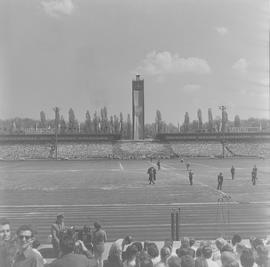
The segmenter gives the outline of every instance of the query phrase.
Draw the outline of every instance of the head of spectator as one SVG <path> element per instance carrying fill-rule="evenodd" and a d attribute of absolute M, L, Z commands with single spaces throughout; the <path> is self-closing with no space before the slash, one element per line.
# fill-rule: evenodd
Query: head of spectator
<path fill-rule="evenodd" d="M 226 251 L 230 252 L 234 252 L 233 247 L 228 243 L 226 244 L 221 248 L 221 252 L 225 252 Z"/>
<path fill-rule="evenodd" d="M 181 259 L 177 256 L 170 256 L 167 261 L 168 267 L 181 267 Z"/>
<path fill-rule="evenodd" d="M 162 247 L 160 251 L 160 253 L 161 261 L 165 263 L 167 259 L 168 259 L 171 254 L 171 252 L 170 248 L 166 247 Z"/>
<path fill-rule="evenodd" d="M 132 243 L 133 239 L 133 237 L 129 235 L 128 235 L 124 238 L 123 242 L 124 240 L 124 245 L 128 245 Z"/>
<path fill-rule="evenodd" d="M 181 239 L 181 247 L 184 248 L 189 248 L 190 246 L 190 239 L 187 237 L 183 237 L 185 238 Z"/>
<path fill-rule="evenodd" d="M 147 251 L 150 257 L 153 259 L 159 256 L 159 252 L 158 248 L 156 244 L 151 242 L 152 243 L 149 243 L 147 247 Z"/>
<path fill-rule="evenodd" d="M 121 257 L 121 252 L 122 252 L 120 248 L 117 246 L 116 246 L 113 244 L 110 249 L 109 252 L 108 259 L 107 259 L 109 266 L 121 266 L 122 262 Z"/>
<path fill-rule="evenodd" d="M 132 244 L 133 245 L 128 246 L 126 252 L 126 259 L 127 263 L 134 261 L 135 261 L 136 257 L 138 253 L 137 247 Z"/>
<path fill-rule="evenodd" d="M 36 249 L 40 246 L 40 242 L 39 241 L 35 239 L 36 240 L 33 240 L 32 244 L 32 248 Z"/>
<path fill-rule="evenodd" d="M 96 230 L 100 230 L 101 229 L 101 225 L 97 222 L 94 223 L 94 227 Z"/>
<path fill-rule="evenodd" d="M 181 258 L 181 257 L 186 255 L 190 255 L 189 250 L 188 248 L 184 248 L 180 247 L 181 248 L 176 249 L 176 252 L 177 256 Z"/>
<path fill-rule="evenodd" d="M 208 246 L 203 246 L 201 251 L 204 258 L 209 259 L 212 257 L 212 250 L 211 246 L 207 245 Z"/>
<path fill-rule="evenodd" d="M 16 233 L 17 235 L 17 241 L 18 249 L 22 252 L 29 248 L 32 245 L 34 237 L 34 232 L 33 228 L 29 225 L 23 225 L 19 227 Z"/>
<path fill-rule="evenodd" d="M 222 267 L 239 267 L 239 265 L 236 259 L 236 255 L 235 257 L 234 253 L 227 251 L 225 251 L 221 253 L 221 257 Z"/>
<path fill-rule="evenodd" d="M 191 248 L 195 243 L 195 239 L 194 238 L 190 238 L 189 243 L 189 244 Z"/>
<path fill-rule="evenodd" d="M 195 267 L 195 261 L 192 256 L 188 255 L 184 255 L 186 256 L 182 256 L 181 259 L 181 267 Z"/>
<path fill-rule="evenodd" d="M 64 232 L 60 239 L 60 249 L 63 255 L 65 255 L 74 252 L 76 240 L 75 241 L 75 236 L 70 232 Z"/>
<path fill-rule="evenodd" d="M 255 261 L 254 256 L 252 249 L 247 248 L 243 250 L 240 257 L 240 260 L 242 267 L 253 267 Z"/>
<path fill-rule="evenodd" d="M 173 244 L 173 241 L 171 240 L 165 240 L 164 243 L 164 247 L 168 247 L 172 253 Z"/>
<path fill-rule="evenodd" d="M 243 250 L 247 249 L 247 247 L 241 242 L 239 243 L 237 243 L 236 246 L 236 254 L 240 256 L 242 254 Z"/>
<path fill-rule="evenodd" d="M 137 241 L 137 242 L 132 243 L 132 245 L 136 247 L 139 253 L 140 252 L 143 250 L 143 246 L 142 243 Z"/>
<path fill-rule="evenodd" d="M 217 239 L 216 239 L 215 243 L 217 248 L 221 251 L 222 247 L 226 245 L 227 243 L 227 241 L 221 237 Z"/>
<path fill-rule="evenodd" d="M 250 239 L 251 246 L 256 250 L 258 246 L 263 245 L 264 245 L 263 241 L 261 239 L 257 238 L 252 238 L 254 239 Z"/>
<path fill-rule="evenodd" d="M 237 245 L 236 244 L 241 242 L 242 240 L 241 236 L 239 234 L 235 234 L 232 238 L 232 240 L 231 241 L 233 246 Z"/>
<path fill-rule="evenodd" d="M 258 245 L 260 246 L 257 246 L 256 250 L 257 254 L 255 258 L 255 261 L 258 266 L 263 267 L 269 267 L 268 263 L 269 261 L 268 254 L 269 252 L 267 248 L 263 245 Z"/>
<path fill-rule="evenodd" d="M 56 224 L 60 225 L 64 223 L 64 214 L 62 213 L 58 213 L 56 217 Z"/>
<path fill-rule="evenodd" d="M 10 223 L 8 219 L 6 218 L 2 218 L 0 221 L 0 241 L 9 241 L 11 238 L 11 232 Z"/>

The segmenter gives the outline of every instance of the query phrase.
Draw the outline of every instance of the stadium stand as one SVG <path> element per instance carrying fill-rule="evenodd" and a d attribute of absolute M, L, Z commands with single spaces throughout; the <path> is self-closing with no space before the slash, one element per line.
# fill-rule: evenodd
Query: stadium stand
<path fill-rule="evenodd" d="M 220 157 L 222 154 L 222 145 L 220 142 L 212 141 L 180 141 L 172 141 L 167 143 L 150 141 L 116 141 L 112 142 L 103 142 L 94 143 L 78 142 L 58 143 L 58 159 L 83 160 L 98 158 L 129 159 L 139 159 L 160 158 L 166 159 L 176 157 Z M 0 159 L 7 160 L 47 159 L 55 158 L 55 150 L 52 150 L 52 143 L 18 143 L 16 144 L 0 144 Z M 270 143 L 266 142 L 226 142 L 225 147 L 225 157 L 231 157 L 235 156 L 242 157 L 249 157 L 270 158 Z"/>

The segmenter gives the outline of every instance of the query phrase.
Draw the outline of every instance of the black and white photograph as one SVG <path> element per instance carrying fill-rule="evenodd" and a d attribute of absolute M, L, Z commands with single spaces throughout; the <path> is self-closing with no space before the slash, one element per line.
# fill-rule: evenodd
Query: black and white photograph
<path fill-rule="evenodd" d="M 0 267 L 266 267 L 270 267 L 270 77 L 269 73 L 270 31 L 270 4 L 268 0 L 0 0 Z"/>

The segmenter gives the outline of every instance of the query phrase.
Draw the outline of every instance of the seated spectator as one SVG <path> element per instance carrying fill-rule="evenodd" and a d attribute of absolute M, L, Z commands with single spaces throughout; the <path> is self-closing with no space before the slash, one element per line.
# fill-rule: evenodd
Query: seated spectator
<path fill-rule="evenodd" d="M 43 261 L 43 259 L 40 254 L 36 253 L 32 248 L 32 243 L 34 239 L 34 232 L 31 226 L 29 225 L 23 225 L 18 228 L 17 232 L 17 243 L 18 251 L 15 256 L 14 261 L 13 267 L 31 266 L 40 267 L 44 266 Z"/>
<path fill-rule="evenodd" d="M 126 254 L 126 259 L 123 263 L 123 266 L 126 267 L 134 267 L 136 266 L 136 262 L 138 250 L 136 246 L 132 245 L 131 245 L 127 247 Z"/>
<path fill-rule="evenodd" d="M 123 264 L 121 258 L 121 251 L 119 247 L 115 246 L 112 243 L 111 249 L 110 247 L 108 259 L 104 261 L 104 267 L 123 267 Z"/>
<path fill-rule="evenodd" d="M 189 255 L 184 255 L 186 256 L 182 256 L 181 259 L 181 267 L 195 267 L 195 261 L 193 257 Z"/>
<path fill-rule="evenodd" d="M 191 248 L 190 247 L 190 239 L 186 237 L 184 237 L 181 241 L 181 246 L 176 251 L 176 255 L 177 253 L 178 257 L 181 257 L 185 255 L 189 255 L 193 257 L 194 259 L 195 255 L 195 250 Z"/>
<path fill-rule="evenodd" d="M 65 233 L 61 236 L 59 246 L 60 244 L 61 258 L 57 259 L 48 266 L 53 267 L 96 267 L 97 265 L 97 261 L 88 259 L 85 255 L 77 254 L 74 253 L 75 247 L 75 243 L 76 241 L 74 235 L 69 232 Z"/>
<path fill-rule="evenodd" d="M 222 248 L 222 247 L 226 245 L 227 243 L 227 241 L 221 237 L 217 239 L 216 239 L 215 243 L 217 248 L 219 249 L 220 252 Z"/>
<path fill-rule="evenodd" d="M 157 245 L 154 243 L 148 243 L 147 248 L 148 255 L 149 255 L 153 264 L 153 265 L 159 261 L 158 257 L 159 255 L 159 251 Z"/>
<path fill-rule="evenodd" d="M 121 260 L 125 261 L 125 253 L 126 247 L 130 244 L 131 244 L 133 238 L 131 238 L 133 237 L 129 235 L 127 236 L 123 239 L 124 238 L 118 239 L 114 242 L 113 243 L 110 249 L 110 250 L 113 249 L 114 251 L 115 247 L 119 250 L 121 251 Z M 110 252 L 109 253 L 110 255 Z"/>
<path fill-rule="evenodd" d="M 207 266 L 210 267 L 219 267 L 217 263 L 211 259 L 212 255 L 212 250 L 211 246 L 204 246 L 202 249 L 202 254 L 207 263 Z"/>
<path fill-rule="evenodd" d="M 172 254 L 173 245 L 173 241 L 171 240 L 168 240 L 164 241 L 164 247 L 168 247 L 170 250 Z"/>
<path fill-rule="evenodd" d="M 234 252 L 234 251 L 233 247 L 228 243 L 224 245 L 221 249 L 221 253 L 226 251 L 231 252 L 235 253 Z"/>
<path fill-rule="evenodd" d="M 242 241 L 242 239 L 240 235 L 236 234 L 232 237 L 232 238 L 231 242 L 234 249 L 235 252 L 236 250 L 236 245 Z"/>
<path fill-rule="evenodd" d="M 247 248 L 243 250 L 240 257 L 240 260 L 242 267 L 253 267 L 254 265 L 255 260 L 254 257 L 252 249 L 249 249 Z"/>
<path fill-rule="evenodd" d="M 237 262 L 236 257 L 233 252 L 225 251 L 221 253 L 221 257 L 222 267 L 239 267 L 239 263 Z"/>
<path fill-rule="evenodd" d="M 168 267 L 181 267 L 181 259 L 177 256 L 170 256 L 167 261 Z"/>
<path fill-rule="evenodd" d="M 11 237 L 11 229 L 9 220 L 3 217 L 0 221 L 0 266 L 10 267 L 15 256 L 17 250 L 16 245 L 16 241 L 15 239 Z"/>
<path fill-rule="evenodd" d="M 269 267 L 270 264 L 268 255 L 268 249 L 263 245 L 258 245 L 256 248 L 257 255 L 255 257 L 255 261 L 258 266 L 259 267 Z"/>
<path fill-rule="evenodd" d="M 155 263 L 155 267 L 167 267 L 167 260 L 170 256 L 171 255 L 171 251 L 170 248 L 166 247 L 162 247 L 160 251 L 160 257 L 161 257 L 160 261 L 156 264 Z"/>

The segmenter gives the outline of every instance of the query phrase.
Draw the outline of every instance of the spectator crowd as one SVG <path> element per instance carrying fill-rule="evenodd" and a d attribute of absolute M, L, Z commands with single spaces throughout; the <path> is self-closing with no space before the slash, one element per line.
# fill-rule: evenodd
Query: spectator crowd
<path fill-rule="evenodd" d="M 105 245 L 107 241 L 107 235 L 105 231 L 98 222 L 95 222 L 93 230 L 86 226 L 80 229 L 65 226 L 63 214 L 58 214 L 55 222 L 51 226 L 51 239 L 53 256 L 54 260 L 47 262 L 45 253 L 40 248 L 40 244 L 36 238 L 36 233 L 30 225 L 21 225 L 17 230 L 15 235 L 11 235 L 11 226 L 9 221 L 5 218 L 0 219 L 0 267 L 40 267 L 44 266 L 57 267 L 270 267 L 269 250 L 270 240 L 263 240 L 258 238 L 252 237 L 248 240 L 242 240 L 241 236 L 236 233 L 231 240 L 226 240 L 222 237 L 218 238 L 214 241 L 196 241 L 191 238 L 183 237 L 176 249 L 173 241 L 169 240 L 164 241 L 160 250 L 155 242 L 145 241 L 144 242 L 134 241 L 131 235 L 115 240 L 110 246 L 107 258 L 104 257 Z"/>

